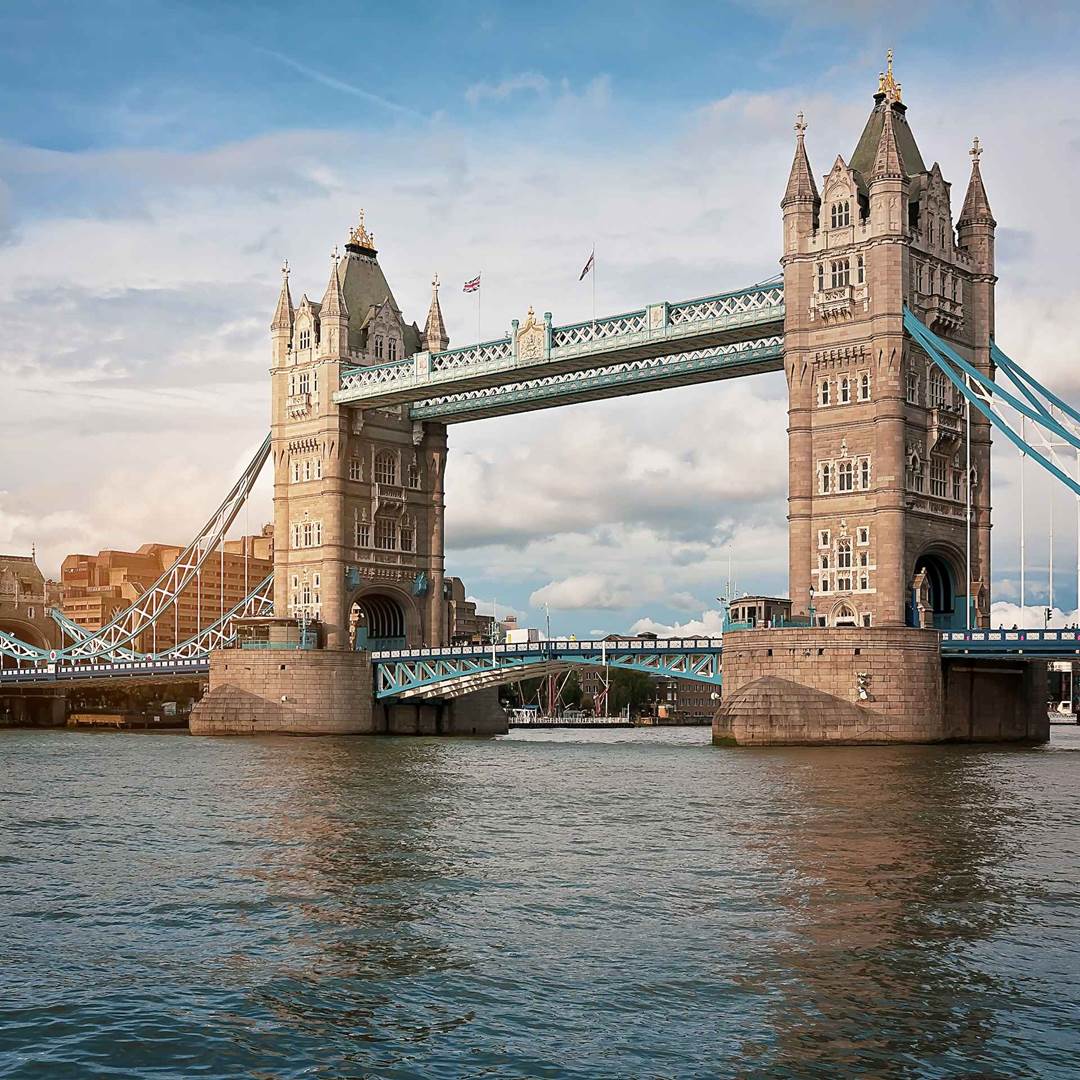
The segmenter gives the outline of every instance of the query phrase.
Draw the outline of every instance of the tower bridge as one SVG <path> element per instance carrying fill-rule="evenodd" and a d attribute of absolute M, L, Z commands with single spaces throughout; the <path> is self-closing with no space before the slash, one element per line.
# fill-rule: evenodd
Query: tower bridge
<path fill-rule="evenodd" d="M 605 662 L 720 682 L 720 642 L 541 643 L 520 649 L 469 649 L 454 645 L 456 582 L 446 572 L 443 538 L 449 426 L 458 422 L 782 369 L 788 386 L 790 623 L 783 628 L 728 632 L 723 641 L 724 702 L 713 730 L 719 742 L 931 741 L 950 738 L 1039 740 L 1046 737 L 1042 657 L 1075 655 L 1076 637 L 996 636 L 990 629 L 991 432 L 995 429 L 1079 497 L 1080 485 L 1056 456 L 1059 443 L 1080 450 L 1080 414 L 1010 359 L 994 340 L 995 229 L 975 139 L 963 205 L 956 215 L 941 167 L 924 161 L 889 61 L 850 160 L 838 154 L 819 184 L 810 164 L 803 115 L 796 121 L 794 155 L 781 201 L 781 280 L 688 300 L 652 300 L 636 310 L 563 326 L 531 310 L 502 339 L 451 348 L 435 281 L 424 327 L 405 322 L 362 216 L 331 265 L 322 299 L 293 302 L 287 265 L 271 326 L 271 431 L 249 467 L 171 571 L 104 630 L 47 648 L 0 632 L 0 651 L 30 679 L 103 677 L 103 667 L 139 675 L 182 660 L 209 672 L 210 691 L 193 713 L 192 731 L 491 731 L 499 728 L 491 689 L 501 682 L 575 663 Z M 273 582 L 182 649 L 140 657 L 132 644 L 168 607 L 220 543 L 265 461 L 274 470 L 275 544 Z M 265 634 L 258 648 L 235 648 L 240 627 Z"/>

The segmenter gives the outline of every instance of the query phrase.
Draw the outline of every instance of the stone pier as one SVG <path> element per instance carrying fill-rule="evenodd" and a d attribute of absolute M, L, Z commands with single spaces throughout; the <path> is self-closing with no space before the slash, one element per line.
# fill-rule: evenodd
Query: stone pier
<path fill-rule="evenodd" d="M 228 649 L 211 653 L 209 691 L 190 713 L 190 733 L 198 735 L 296 734 L 300 735 L 383 734 L 488 736 L 507 732 L 507 722 L 494 689 L 447 701 L 384 703 L 374 701 L 370 653 L 328 650 L 260 650 Z"/>
<path fill-rule="evenodd" d="M 713 721 L 713 743 L 744 745 L 973 742 L 991 741 L 1044 742 L 1050 735 L 1045 703 L 1046 666 L 1038 661 L 977 662 L 942 659 L 937 631 L 905 628 L 794 628 L 726 632 L 723 659 L 723 702 Z"/>

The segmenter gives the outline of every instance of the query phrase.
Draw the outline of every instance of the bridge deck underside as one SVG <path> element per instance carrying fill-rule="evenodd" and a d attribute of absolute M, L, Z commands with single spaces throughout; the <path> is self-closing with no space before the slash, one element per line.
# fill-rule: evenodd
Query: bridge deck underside
<path fill-rule="evenodd" d="M 415 420 L 437 420 L 443 423 L 463 422 L 642 393 L 783 370 L 782 338 L 773 338 L 749 343 L 749 347 L 735 351 L 712 349 L 608 366 L 591 371 L 551 376 L 417 401 L 410 407 L 410 417 Z"/>

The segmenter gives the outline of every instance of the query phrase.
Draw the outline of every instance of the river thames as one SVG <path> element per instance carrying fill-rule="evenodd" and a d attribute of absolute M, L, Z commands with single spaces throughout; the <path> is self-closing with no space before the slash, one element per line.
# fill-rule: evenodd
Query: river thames
<path fill-rule="evenodd" d="M 176 735 L 3 731 L 0 863 L 0 1076 L 33 1078 L 792 1077 L 1077 1077 L 1080 1045 L 1080 731 L 1057 728 L 1050 748 L 719 749 L 707 745 L 708 729 L 520 734 L 492 741 L 401 739 L 194 739 Z"/>

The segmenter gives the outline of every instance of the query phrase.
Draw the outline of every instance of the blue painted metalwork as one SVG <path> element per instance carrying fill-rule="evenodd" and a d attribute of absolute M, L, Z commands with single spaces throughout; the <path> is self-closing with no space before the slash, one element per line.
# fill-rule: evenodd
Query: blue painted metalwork
<path fill-rule="evenodd" d="M 688 347 L 701 349 L 754 340 L 782 332 L 784 316 L 783 284 L 768 284 L 678 303 L 659 302 L 634 311 L 554 328 L 546 314 L 542 325 L 533 321 L 504 339 L 437 353 L 423 352 L 397 364 L 350 368 L 342 374 L 340 388 L 333 396 L 337 403 L 363 403 L 365 407 L 385 406 L 433 398 L 438 392 L 453 393 L 490 387 L 525 378 L 587 370 L 620 362 L 685 353 Z M 535 326 L 542 339 L 523 336 Z"/>
<path fill-rule="evenodd" d="M 209 659 L 205 656 L 193 658 L 154 659 L 146 657 L 137 659 L 86 663 L 63 660 L 32 668 L 0 668 L 0 685 L 32 685 L 99 680 L 113 680 L 134 678 L 198 676 L 209 672 Z"/>
<path fill-rule="evenodd" d="M 427 595 L 429 588 L 428 576 L 426 571 L 421 571 L 415 576 L 412 588 L 413 595 L 420 597 Z"/>
<path fill-rule="evenodd" d="M 969 656 L 974 659 L 1012 658 L 1035 657 L 1050 659 L 1057 657 L 1068 659 L 1080 658 L 1080 630 L 1035 630 L 1021 629 L 1009 630 L 993 630 L 947 631 L 942 634 L 941 651 L 943 657 Z"/>
<path fill-rule="evenodd" d="M 602 666 L 641 671 L 650 675 L 685 678 L 719 685 L 721 680 L 720 658 L 723 644 L 716 638 L 685 639 L 622 639 L 614 641 L 588 641 L 562 640 L 489 646 L 451 646 L 439 648 L 372 652 L 377 698 L 454 697 L 485 687 L 515 681 L 573 665 Z"/>
<path fill-rule="evenodd" d="M 731 345 L 627 362 L 581 371 L 574 371 L 420 400 L 410 406 L 410 419 L 436 419 L 446 423 L 528 411 L 614 396 L 622 396 L 722 378 L 781 370 L 783 361 L 783 338 L 778 336 Z"/>

